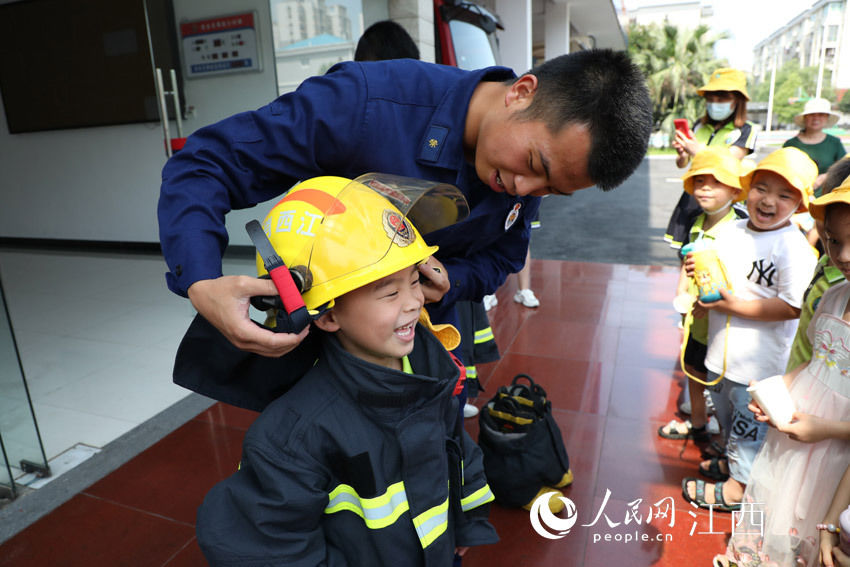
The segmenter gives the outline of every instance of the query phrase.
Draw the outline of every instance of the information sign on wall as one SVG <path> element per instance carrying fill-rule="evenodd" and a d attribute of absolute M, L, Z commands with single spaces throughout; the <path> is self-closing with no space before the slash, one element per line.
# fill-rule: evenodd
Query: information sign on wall
<path fill-rule="evenodd" d="M 261 71 L 256 25 L 258 19 L 256 11 L 181 23 L 180 27 L 186 78 L 196 78 L 216 74 L 255 71 Z"/>

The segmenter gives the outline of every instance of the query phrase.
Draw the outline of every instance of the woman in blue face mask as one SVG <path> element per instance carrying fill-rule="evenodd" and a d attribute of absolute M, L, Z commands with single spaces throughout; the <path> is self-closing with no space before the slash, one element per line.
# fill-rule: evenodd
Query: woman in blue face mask
<path fill-rule="evenodd" d="M 706 105 L 706 113 L 693 125 L 690 137 L 677 130 L 672 146 L 677 150 L 676 164 L 680 168 L 687 167 L 692 157 L 707 146 L 721 146 L 728 147 L 734 156 L 741 159 L 754 151 L 759 126 L 747 120 L 746 104 L 749 99 L 746 88 L 746 77 L 742 71 L 728 68 L 719 68 L 712 73 L 707 83 L 696 91 L 704 98 Z M 684 191 L 672 214 L 664 237 L 674 249 L 679 249 L 687 237 L 689 229 L 701 210 L 693 197 Z"/>

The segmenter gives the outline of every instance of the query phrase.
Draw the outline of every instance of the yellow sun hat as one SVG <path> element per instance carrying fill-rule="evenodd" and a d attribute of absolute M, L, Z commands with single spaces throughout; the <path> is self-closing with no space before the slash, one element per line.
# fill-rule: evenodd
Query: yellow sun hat
<path fill-rule="evenodd" d="M 831 204 L 840 203 L 844 203 L 850 205 L 850 176 L 848 176 L 841 184 L 830 192 L 816 199 L 810 203 L 809 212 L 814 219 L 821 221 L 825 220 L 826 207 Z"/>
<path fill-rule="evenodd" d="M 697 90 L 698 95 L 703 96 L 705 92 L 721 91 L 740 92 L 748 101 L 750 100 L 746 88 L 746 77 L 743 71 L 730 68 L 718 68 L 711 74 L 708 82 Z"/>
<path fill-rule="evenodd" d="M 684 189 L 688 194 L 693 194 L 694 176 L 710 174 L 721 183 L 736 189 L 741 189 L 740 179 L 741 171 L 741 162 L 730 151 L 727 147 L 708 147 L 695 154 L 689 169 L 682 177 Z M 734 199 L 736 202 L 744 199 L 746 195 L 742 190 Z"/>
<path fill-rule="evenodd" d="M 818 168 L 815 162 L 804 152 L 794 147 L 784 147 L 773 152 L 760 161 L 754 169 L 740 178 L 742 189 L 748 193 L 755 173 L 762 170 L 771 171 L 781 176 L 795 189 L 800 192 L 802 199 L 796 211 L 798 213 L 807 211 L 809 195 L 811 193 L 813 184 L 818 174 Z"/>

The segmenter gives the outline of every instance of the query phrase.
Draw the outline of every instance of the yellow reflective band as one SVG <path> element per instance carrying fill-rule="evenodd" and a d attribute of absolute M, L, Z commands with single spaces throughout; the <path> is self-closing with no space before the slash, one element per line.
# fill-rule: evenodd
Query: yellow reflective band
<path fill-rule="evenodd" d="M 494 339 L 494 334 L 491 327 L 488 327 L 474 332 L 474 343 L 477 344 L 483 343 Z"/>
<path fill-rule="evenodd" d="M 462 510 L 465 512 L 478 507 L 494 500 L 494 496 L 488 484 L 485 484 L 483 487 L 469 495 L 461 499 Z"/>
<path fill-rule="evenodd" d="M 413 519 L 413 523 L 419 537 L 423 549 L 432 543 L 447 530 L 448 512 L 449 503 L 447 498 L 443 503 L 428 510 Z"/>
<path fill-rule="evenodd" d="M 490 415 L 520 425 L 527 425 L 533 423 L 533 419 L 520 417 L 514 415 L 489 408 L 488 410 Z"/>
<path fill-rule="evenodd" d="M 501 393 L 500 392 L 499 397 L 500 398 L 510 397 L 518 403 L 530 407 L 534 407 L 534 401 L 528 399 L 521 396 L 511 396 L 507 394 Z M 545 398 L 542 398 L 542 399 L 545 404 Z"/>
<path fill-rule="evenodd" d="M 394 523 L 404 512 L 408 511 L 409 507 L 403 482 L 399 482 L 390 486 L 384 494 L 373 498 L 360 498 L 355 489 L 348 485 L 342 484 L 336 487 L 329 495 L 329 502 L 324 511 L 325 515 L 345 511 L 350 511 L 363 518 L 367 527 L 371 529 L 381 529 Z"/>
<path fill-rule="evenodd" d="M 408 357 L 407 355 L 406 355 L 402 357 L 402 371 L 407 374 L 413 374 L 413 370 Z"/>
<path fill-rule="evenodd" d="M 471 378 L 477 378 L 477 368 L 474 366 L 467 366 L 465 367 L 466 371 L 466 376 L 468 379 Z"/>

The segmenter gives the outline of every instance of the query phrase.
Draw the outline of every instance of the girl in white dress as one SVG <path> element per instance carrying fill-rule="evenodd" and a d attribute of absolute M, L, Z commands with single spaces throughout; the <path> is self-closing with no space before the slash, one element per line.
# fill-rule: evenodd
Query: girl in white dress
<path fill-rule="evenodd" d="M 715 556 L 714 565 L 792 567 L 820 565 L 818 523 L 822 521 L 841 478 L 850 462 L 850 282 L 844 282 L 828 290 L 821 299 L 807 332 L 814 348 L 811 361 L 798 367 L 783 377 L 797 409 L 790 424 L 770 428 L 765 441 L 753 464 L 750 481 L 745 491 L 742 510 L 733 519 L 734 528 L 725 556 Z M 828 253 L 845 277 L 850 279 L 850 177 L 838 187 L 810 204 L 810 212 L 814 218 L 826 222 L 824 240 Z M 754 401 L 749 406 L 759 421 L 769 421 L 763 411 Z"/>

